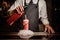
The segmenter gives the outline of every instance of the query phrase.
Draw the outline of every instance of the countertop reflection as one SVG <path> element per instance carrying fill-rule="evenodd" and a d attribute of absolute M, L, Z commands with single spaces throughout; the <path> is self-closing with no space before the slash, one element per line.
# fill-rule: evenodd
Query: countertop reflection
<path fill-rule="evenodd" d="M 17 34 L 17 32 L 14 32 L 10 33 L 0 33 L 0 40 L 60 40 L 60 33 L 58 33 L 47 35 L 45 37 L 45 33 L 43 36 L 42 33 L 38 33 L 38 36 L 36 33 L 34 37 L 33 35 L 31 38 L 24 38 L 24 39 L 19 37 Z"/>

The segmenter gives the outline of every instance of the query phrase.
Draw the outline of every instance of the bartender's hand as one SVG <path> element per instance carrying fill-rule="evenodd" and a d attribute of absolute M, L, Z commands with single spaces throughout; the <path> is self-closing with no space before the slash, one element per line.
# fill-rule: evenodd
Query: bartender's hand
<path fill-rule="evenodd" d="M 48 33 L 55 33 L 55 32 L 49 24 L 46 24 L 45 27 L 45 31 L 44 32 L 48 31 Z"/>
<path fill-rule="evenodd" d="M 16 9 L 18 13 L 18 14 L 22 12 L 24 12 L 24 10 L 23 6 L 20 6 L 16 8 Z"/>

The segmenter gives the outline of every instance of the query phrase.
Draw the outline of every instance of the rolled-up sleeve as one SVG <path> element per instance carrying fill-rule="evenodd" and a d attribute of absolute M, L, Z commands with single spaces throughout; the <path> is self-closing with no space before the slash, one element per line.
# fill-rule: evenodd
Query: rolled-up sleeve
<path fill-rule="evenodd" d="M 44 25 L 49 24 L 49 22 L 47 17 L 47 13 L 46 4 L 44 0 L 42 3 L 41 11 L 40 9 L 40 14 L 41 20 Z"/>
<path fill-rule="evenodd" d="M 23 4 L 23 0 L 16 0 L 13 5 L 12 5 L 8 11 L 12 11 L 12 10 L 16 9 L 16 7 L 24 5 Z"/>

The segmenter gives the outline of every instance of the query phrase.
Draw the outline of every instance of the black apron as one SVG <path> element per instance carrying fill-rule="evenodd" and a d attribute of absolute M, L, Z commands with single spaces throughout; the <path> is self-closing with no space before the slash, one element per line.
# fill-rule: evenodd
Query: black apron
<path fill-rule="evenodd" d="M 27 16 L 27 17 L 29 20 L 29 30 L 31 30 L 35 32 L 38 32 L 39 30 L 39 26 L 38 28 L 39 22 L 39 18 L 38 14 L 39 16 L 37 4 L 33 4 L 32 1 L 25 10 L 25 12 Z"/>

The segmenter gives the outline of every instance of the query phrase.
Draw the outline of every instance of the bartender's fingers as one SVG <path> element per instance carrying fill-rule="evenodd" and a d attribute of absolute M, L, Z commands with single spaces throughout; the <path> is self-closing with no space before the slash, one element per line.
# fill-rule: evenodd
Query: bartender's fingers
<path fill-rule="evenodd" d="M 48 33 L 50 34 L 50 29 L 48 29 Z"/>
<path fill-rule="evenodd" d="M 20 10 L 23 11 L 24 11 L 24 10 L 23 6 L 20 6 Z"/>
<path fill-rule="evenodd" d="M 51 33 L 55 33 L 55 32 L 51 27 L 50 31 Z"/>
<path fill-rule="evenodd" d="M 47 30 L 47 27 L 46 26 L 44 32 L 48 31 Z"/>
<path fill-rule="evenodd" d="M 51 28 L 53 27 L 47 26 L 49 27 L 45 27 L 45 31 L 44 32 L 48 31 L 46 32 L 50 33 L 55 33 L 55 31 Z"/>
<path fill-rule="evenodd" d="M 55 33 L 51 26 L 47 26 L 48 31 L 47 29 L 48 33 Z"/>
<path fill-rule="evenodd" d="M 19 7 L 16 8 L 16 9 L 18 13 L 21 13 Z"/>

